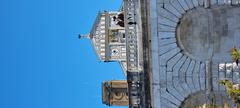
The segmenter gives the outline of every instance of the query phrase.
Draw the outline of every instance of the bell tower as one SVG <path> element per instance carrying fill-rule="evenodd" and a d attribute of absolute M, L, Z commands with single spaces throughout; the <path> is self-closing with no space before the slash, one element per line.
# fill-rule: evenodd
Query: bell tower
<path fill-rule="evenodd" d="M 113 80 L 111 81 L 106 81 L 102 83 L 102 102 L 107 105 L 112 106 L 128 106 L 128 96 L 127 85 L 127 81 L 121 80 Z"/>

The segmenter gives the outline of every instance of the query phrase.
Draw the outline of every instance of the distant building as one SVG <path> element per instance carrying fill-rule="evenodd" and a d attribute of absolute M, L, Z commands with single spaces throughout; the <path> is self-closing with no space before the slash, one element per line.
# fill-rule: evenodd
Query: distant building
<path fill-rule="evenodd" d="M 104 104 L 111 106 L 126 106 L 130 105 L 128 103 L 128 98 L 127 81 L 118 80 L 115 80 L 111 81 L 107 81 L 102 83 L 102 100 Z"/>
<path fill-rule="evenodd" d="M 233 107 L 233 103 L 222 86 L 217 82 L 222 79 L 227 79 L 236 84 L 240 82 L 240 69 L 231 59 L 229 51 L 233 47 L 240 48 L 240 0 L 124 0 L 122 5 L 119 11 L 109 12 L 99 12 L 92 29 L 88 35 L 80 35 L 79 38 L 89 38 L 100 61 L 107 62 L 119 62 L 122 67 L 123 71 L 126 76 L 126 81 L 106 81 L 102 83 L 102 99 L 104 104 L 111 105 L 129 106 L 129 108 L 196 108 L 211 105 L 224 106 L 227 102 L 230 107 Z"/>

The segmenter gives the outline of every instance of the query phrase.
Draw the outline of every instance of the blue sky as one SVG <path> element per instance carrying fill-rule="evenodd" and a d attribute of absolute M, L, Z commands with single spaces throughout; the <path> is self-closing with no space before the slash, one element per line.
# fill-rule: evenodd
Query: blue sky
<path fill-rule="evenodd" d="M 97 59 L 89 40 L 84 39 L 82 40 L 77 39 L 77 34 L 80 33 L 85 34 L 89 32 L 94 21 L 98 11 L 103 10 L 117 10 L 121 4 L 121 0 L 0 0 L 0 73 L 0 108 L 108 108 L 108 106 L 103 105 L 101 102 L 101 82 L 105 80 L 120 79 L 125 79 L 118 63 L 100 63 Z M 118 107 L 111 107 L 114 108 L 120 108 Z"/>

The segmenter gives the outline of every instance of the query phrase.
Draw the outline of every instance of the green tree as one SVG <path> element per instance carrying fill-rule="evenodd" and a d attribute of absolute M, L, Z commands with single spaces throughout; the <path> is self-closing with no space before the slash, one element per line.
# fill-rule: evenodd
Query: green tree
<path fill-rule="evenodd" d="M 233 83 L 228 80 L 220 80 L 219 83 L 225 87 L 227 91 L 227 92 L 232 99 L 234 100 L 235 106 L 237 108 L 239 107 L 240 101 L 240 91 L 239 87 L 235 87 L 240 85 L 233 85 Z"/>
<path fill-rule="evenodd" d="M 237 66 L 238 65 L 240 57 L 240 53 L 236 47 L 235 47 L 231 49 L 231 54 L 230 54 L 232 59 L 236 62 Z"/>

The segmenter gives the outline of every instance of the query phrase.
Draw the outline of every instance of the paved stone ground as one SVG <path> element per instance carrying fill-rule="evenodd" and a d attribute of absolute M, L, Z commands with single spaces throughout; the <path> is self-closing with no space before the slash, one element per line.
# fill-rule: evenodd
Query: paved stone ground
<path fill-rule="evenodd" d="M 229 52 L 231 48 L 236 47 L 240 47 L 240 43 L 239 45 L 240 40 L 239 36 L 240 32 L 240 13 L 239 8 L 235 8 L 231 6 L 214 6 L 216 7 L 211 7 L 211 9 L 199 8 L 194 9 L 187 12 L 181 19 L 180 23 L 177 28 L 177 33 L 178 41 L 181 45 L 182 43 L 181 49 L 183 49 L 195 59 L 202 60 L 200 61 L 205 61 L 212 58 L 215 62 L 227 61 L 231 59 L 229 55 Z"/>
<path fill-rule="evenodd" d="M 151 21 L 153 22 L 151 26 L 152 46 L 152 58 L 153 62 L 152 73 L 152 84 L 153 104 L 154 108 L 178 108 L 188 101 L 192 93 L 200 96 L 204 96 L 207 98 L 201 98 L 201 101 L 194 101 L 195 98 L 190 99 L 191 102 L 199 102 L 200 105 L 204 102 L 208 103 L 210 101 L 209 96 L 211 89 L 214 94 L 224 94 L 225 89 L 218 84 L 218 79 L 227 78 L 234 82 L 239 81 L 239 68 L 236 68 L 236 64 L 232 63 L 229 54 L 230 49 L 234 46 L 239 47 L 240 37 L 240 9 L 238 3 L 240 3 L 238 0 L 232 0 L 232 2 L 224 0 L 211 0 L 211 8 L 203 8 L 206 7 L 204 0 L 153 0 L 150 2 L 151 12 Z M 225 94 L 220 96 L 216 96 L 216 101 L 221 102 L 225 99 L 229 100 Z M 185 104 L 184 108 L 191 108 Z"/>

